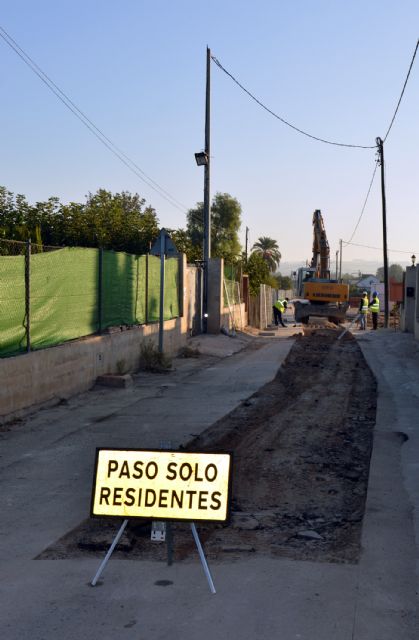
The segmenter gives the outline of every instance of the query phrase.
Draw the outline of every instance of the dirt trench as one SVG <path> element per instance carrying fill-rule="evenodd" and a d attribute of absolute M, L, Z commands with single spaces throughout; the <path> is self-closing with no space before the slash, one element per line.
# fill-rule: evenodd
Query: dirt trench
<path fill-rule="evenodd" d="M 349 334 L 339 341 L 337 329 L 322 328 L 297 338 L 285 362 L 272 381 L 189 443 L 185 448 L 194 451 L 231 451 L 234 457 L 231 518 L 228 524 L 201 524 L 197 527 L 207 555 L 211 561 L 236 560 L 252 553 L 331 562 L 357 562 L 359 552 L 376 410 L 376 382 L 354 338 Z M 48 551 L 47 557 L 65 557 L 87 553 L 103 553 L 111 542 L 118 525 L 114 520 L 88 520 Z M 131 520 L 115 556 L 166 559 L 166 545 L 150 543 L 150 522 Z M 174 561 L 196 559 L 196 550 L 188 523 L 172 523 Z"/>
<path fill-rule="evenodd" d="M 231 553 L 237 555 L 241 546 L 259 552 L 296 558 L 342 562 L 355 562 L 358 558 L 368 479 L 376 410 L 376 382 L 356 342 L 350 334 L 337 341 L 338 331 L 330 329 L 321 329 L 297 339 L 285 363 L 274 379 L 236 409 L 190 443 L 191 450 L 231 450 L 234 454 L 234 471 L 232 517 L 230 525 L 212 533 L 207 540 L 208 553 L 219 554 L 231 549 Z"/>

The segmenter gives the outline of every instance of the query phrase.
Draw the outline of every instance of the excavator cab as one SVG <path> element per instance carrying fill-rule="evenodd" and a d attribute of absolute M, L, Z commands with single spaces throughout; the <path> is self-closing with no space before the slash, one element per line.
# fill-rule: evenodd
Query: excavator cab
<path fill-rule="evenodd" d="M 296 290 L 297 296 L 303 298 L 304 296 L 304 284 L 309 281 L 313 280 L 316 274 L 316 269 L 309 267 L 300 267 L 297 272 L 297 283 Z"/>

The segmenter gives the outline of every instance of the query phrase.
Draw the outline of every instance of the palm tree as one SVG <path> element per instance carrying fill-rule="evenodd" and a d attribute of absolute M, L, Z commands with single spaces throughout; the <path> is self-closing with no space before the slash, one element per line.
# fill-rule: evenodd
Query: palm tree
<path fill-rule="evenodd" d="M 255 242 L 251 250 L 261 254 L 263 258 L 266 262 L 269 268 L 270 272 L 274 272 L 279 266 L 281 258 L 281 254 L 278 247 L 277 241 L 271 238 L 267 237 L 260 237 L 257 242 Z"/>

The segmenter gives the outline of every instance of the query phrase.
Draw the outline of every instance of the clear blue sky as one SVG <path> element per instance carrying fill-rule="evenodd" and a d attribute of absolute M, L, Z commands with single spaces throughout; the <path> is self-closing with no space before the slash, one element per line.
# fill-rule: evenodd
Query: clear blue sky
<path fill-rule="evenodd" d="M 162 227 L 185 227 L 185 212 L 203 198 L 203 170 L 195 165 L 194 153 L 204 147 L 205 62 L 206 46 L 235 77 L 274 112 L 316 136 L 352 144 L 373 145 L 377 136 L 384 137 L 397 103 L 419 35 L 419 4 L 416 0 L 286 1 L 278 0 L 241 1 L 153 0 L 96 1 L 88 0 L 17 0 L 2 2 L 1 25 L 76 105 L 151 178 L 185 206 L 181 212 L 126 169 L 63 105 L 9 47 L 0 39 L 0 73 L 2 78 L 0 184 L 34 202 L 56 194 L 63 202 L 84 200 L 86 194 L 101 188 L 137 192 L 156 209 Z M 241 239 L 248 225 L 252 244 L 260 235 L 276 238 L 285 262 L 311 258 L 312 212 L 318 207 L 323 213 L 333 260 L 340 239 L 349 240 L 359 217 L 374 167 L 375 150 L 348 149 L 321 144 L 296 133 L 272 117 L 246 96 L 219 68 L 212 64 L 212 167 L 211 192 L 228 192 L 239 200 L 243 208 Z M 419 57 L 418 53 L 399 112 L 385 146 L 387 182 L 388 246 L 408 253 L 389 253 L 390 262 L 406 261 L 413 250 L 419 256 L 419 202 L 418 155 Z M 352 242 L 382 247 L 380 183 L 377 173 L 368 204 Z M 380 252 L 350 245 L 344 249 L 344 261 L 357 258 L 382 261 Z"/>

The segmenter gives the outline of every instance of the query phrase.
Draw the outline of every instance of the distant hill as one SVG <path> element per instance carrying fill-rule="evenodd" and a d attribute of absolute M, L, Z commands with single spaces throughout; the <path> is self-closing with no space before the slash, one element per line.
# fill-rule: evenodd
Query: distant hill
<path fill-rule="evenodd" d="M 342 273 L 347 273 L 354 274 L 354 278 L 360 274 L 370 274 L 375 275 L 378 268 L 383 266 L 383 261 L 368 261 L 360 259 L 356 259 L 348 261 L 343 260 L 342 265 Z M 284 261 L 280 263 L 279 272 L 284 276 L 289 276 L 292 272 L 305 265 L 305 261 L 303 260 L 299 262 Z M 336 262 L 331 260 L 330 267 L 331 265 L 331 274 L 333 278 L 335 274 Z M 412 262 L 401 261 L 397 261 L 397 263 L 404 267 L 409 266 Z M 390 261 L 389 265 L 394 263 L 396 261 Z"/>

